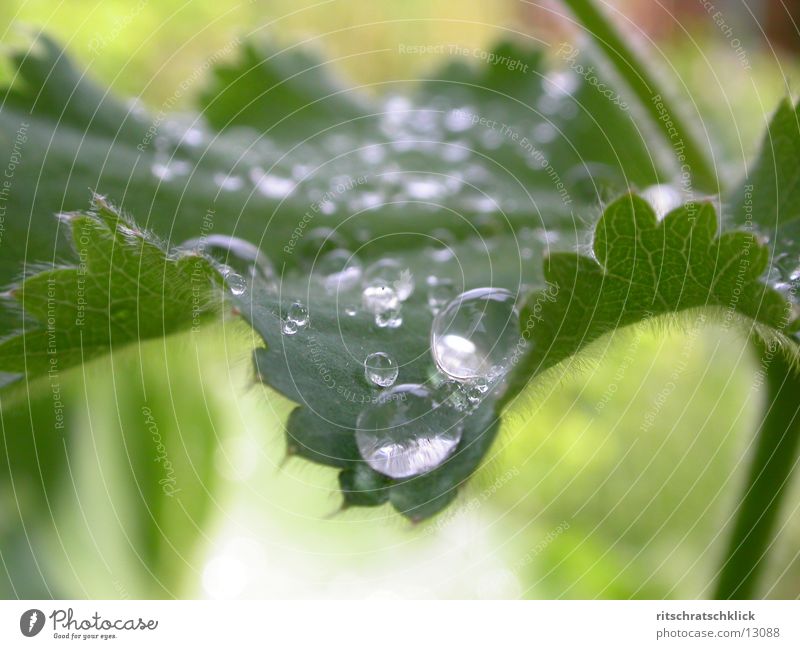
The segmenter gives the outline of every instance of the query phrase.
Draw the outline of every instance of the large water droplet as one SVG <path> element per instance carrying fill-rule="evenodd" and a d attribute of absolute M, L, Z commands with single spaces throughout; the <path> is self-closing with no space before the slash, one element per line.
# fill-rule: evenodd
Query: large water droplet
<path fill-rule="evenodd" d="M 461 438 L 463 427 L 460 415 L 452 409 L 439 405 L 424 386 L 413 384 L 402 384 L 383 392 L 375 402 L 360 413 L 357 422 L 356 441 L 360 454 L 371 468 L 383 474 L 396 479 L 409 477 L 430 471 L 443 463 L 455 449 Z"/>
<path fill-rule="evenodd" d="M 378 352 L 368 355 L 364 362 L 365 374 L 367 381 L 380 387 L 388 387 L 394 384 L 398 376 L 399 369 L 395 361 L 387 354 L 383 352 Z"/>
<path fill-rule="evenodd" d="M 465 292 L 452 301 L 435 316 L 431 331 L 431 351 L 437 367 L 445 374 L 457 380 L 466 381 L 482 378 L 495 378 L 508 372 L 510 355 L 520 338 L 519 327 L 519 317 L 514 295 L 505 289 L 482 288 Z"/>
<path fill-rule="evenodd" d="M 364 272 L 364 286 L 373 285 L 381 283 L 392 288 L 400 301 L 406 301 L 414 291 L 414 280 L 411 271 L 403 266 L 400 262 L 392 258 L 385 258 L 372 263 Z"/>

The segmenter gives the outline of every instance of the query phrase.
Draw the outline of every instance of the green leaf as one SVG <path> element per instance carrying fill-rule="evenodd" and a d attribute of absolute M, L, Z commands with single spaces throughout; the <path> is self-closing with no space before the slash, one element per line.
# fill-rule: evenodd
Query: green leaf
<path fill-rule="evenodd" d="M 795 108 L 788 99 L 783 99 L 769 122 L 757 160 L 748 168 L 745 178 L 731 197 L 736 221 L 740 223 L 755 220 L 767 233 L 785 226 L 800 217 L 800 104 Z"/>
<path fill-rule="evenodd" d="M 669 213 L 660 222 L 649 203 L 634 195 L 627 195 L 610 204 L 596 226 L 592 248 L 595 257 L 558 253 L 550 256 L 546 263 L 545 275 L 550 286 L 547 291 L 533 294 L 522 314 L 523 328 L 534 344 L 515 372 L 517 390 L 532 376 L 573 355 L 602 336 L 618 328 L 651 318 L 695 308 L 711 307 L 721 312 L 720 316 L 725 322 L 737 317 L 753 321 L 767 335 L 785 333 L 791 322 L 791 307 L 778 292 L 759 281 L 767 269 L 768 252 L 754 234 L 738 231 L 717 235 L 719 221 L 711 203 L 688 204 Z"/>
<path fill-rule="evenodd" d="M 23 373 L 30 378 L 83 363 L 130 343 L 168 335 L 199 324 L 217 307 L 211 292 L 220 273 L 209 259 L 196 253 L 170 254 L 163 244 L 120 214 L 103 197 L 95 196 L 92 211 L 62 214 L 60 220 L 69 231 L 78 261 L 77 265 L 57 265 L 27 278 L 8 294 L 27 317 L 23 330 L 0 342 L 0 366 L 6 372 Z"/>
<path fill-rule="evenodd" d="M 13 250 L 0 269 L 10 283 L 25 259 L 53 259 L 67 254 L 50 214 L 83 200 L 87 186 L 103 193 L 143 225 L 140 229 L 106 205 L 69 219 L 74 239 L 78 227 L 90 229 L 91 324 L 57 327 L 58 363 L 66 366 L 134 340 L 162 336 L 192 325 L 197 314 L 192 272 L 199 264 L 203 297 L 212 295 L 218 276 L 215 263 L 204 256 L 176 255 L 155 236 L 174 243 L 215 233 L 238 235 L 259 247 L 279 269 L 279 287 L 253 279 L 237 307 L 268 345 L 254 354 L 260 380 L 298 404 L 286 426 L 289 452 L 338 468 L 346 505 L 386 504 L 417 521 L 443 509 L 484 460 L 497 433 L 503 408 L 541 371 L 571 357 L 607 333 L 647 318 L 706 307 L 756 323 L 761 334 L 786 340 L 791 318 L 785 298 L 762 282 L 769 255 L 752 232 L 721 232 L 712 206 L 697 202 L 659 219 L 645 200 L 629 194 L 609 205 L 597 224 L 599 197 L 664 180 L 635 121 L 579 75 L 567 91 L 541 68 L 541 56 L 505 42 L 495 54 L 529 66 L 519 78 L 510 69 L 452 66 L 422 83 L 416 92 L 377 103 L 331 87 L 312 60 L 290 53 L 268 54 L 248 43 L 238 63 L 220 68 L 202 100 L 210 122 L 165 119 L 113 102 L 69 66 L 49 43 L 33 59 L 17 59 L 23 84 L 10 88 L 11 108 L 0 115 L 3 132 L 10 143 L 28 119 L 15 191 L 8 197 L 8 209 L 31 216 L 31 225 L 16 221 L 14 237 L 30 229 L 29 250 Z M 353 441 L 356 417 L 375 395 L 363 378 L 363 359 L 371 352 L 386 351 L 401 364 L 400 384 L 431 381 L 430 317 L 426 293 L 427 276 L 452 279 L 458 291 L 490 285 L 531 297 L 521 319 L 520 335 L 533 343 L 518 356 L 508 385 L 501 385 L 469 413 L 440 412 L 437 417 L 463 417 L 464 433 L 456 452 L 436 470 L 413 478 L 393 481 L 367 468 Z M 416 276 L 416 292 L 404 306 L 402 328 L 378 329 L 368 315 L 346 316 L 341 297 L 322 290 L 317 265 L 331 246 L 351 249 L 364 265 L 389 255 Z M 48 365 L 48 281 L 56 285 L 58 323 L 71 323 L 78 318 L 80 267 L 75 265 L 30 276 L 12 293 L 28 319 L 25 336 L 12 336 L 0 346 L 0 369 L 9 372 L 46 372 Z M 311 326 L 292 336 L 281 335 L 281 320 L 295 299 L 308 304 Z M 39 92 L 54 102 L 46 110 L 37 106 Z M 431 253 L 444 242 L 453 256 Z M 594 256 L 585 254 L 588 234 Z M 203 298 L 201 312 L 215 303 Z"/>
<path fill-rule="evenodd" d="M 402 480 L 391 480 L 370 469 L 361 458 L 356 447 L 354 432 L 359 413 L 376 399 L 378 391 L 365 380 L 363 362 L 369 354 L 380 351 L 389 354 L 401 368 L 398 383 L 430 384 L 434 371 L 428 348 L 428 335 L 432 318 L 422 295 L 412 298 L 403 307 L 403 325 L 397 329 L 379 329 L 363 310 L 355 316 L 348 316 L 340 310 L 336 299 L 317 292 L 309 301 L 310 325 L 295 335 L 281 335 L 281 322 L 292 301 L 282 303 L 275 297 L 263 293 L 244 304 L 249 322 L 268 344 L 268 348 L 256 350 L 254 361 L 259 379 L 300 405 L 292 412 L 286 426 L 288 453 L 343 470 L 340 477 L 346 505 L 378 505 L 388 500 L 398 511 L 415 520 L 427 518 L 440 510 L 455 498 L 459 489 L 478 467 L 496 434 L 499 422 L 494 406 L 498 395 L 485 399 L 477 411 L 468 413 L 449 408 L 436 409 L 435 416 L 445 425 L 463 424 L 464 430 L 458 448 L 441 466 L 426 474 Z"/>

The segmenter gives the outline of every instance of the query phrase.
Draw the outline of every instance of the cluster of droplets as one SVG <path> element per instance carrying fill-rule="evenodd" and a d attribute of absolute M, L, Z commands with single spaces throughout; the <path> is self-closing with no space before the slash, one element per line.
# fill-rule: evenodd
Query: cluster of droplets
<path fill-rule="evenodd" d="M 454 453 L 462 437 L 466 416 L 482 402 L 502 380 L 511 367 L 513 350 L 520 342 L 518 330 L 519 316 L 514 295 L 505 289 L 483 288 L 465 292 L 439 307 L 431 328 L 431 353 L 437 370 L 430 378 L 429 385 L 403 384 L 393 387 L 399 370 L 393 359 L 383 352 L 371 354 L 364 362 L 366 379 L 370 384 L 387 389 L 359 414 L 356 426 L 356 441 L 361 457 L 375 470 L 394 479 L 406 478 L 433 470 Z"/>
<path fill-rule="evenodd" d="M 413 294 L 415 288 L 414 277 L 410 270 L 402 266 L 397 260 L 390 258 L 385 258 L 377 261 L 367 267 L 363 274 L 361 298 L 361 304 L 365 311 L 371 314 L 374 318 L 374 323 L 378 328 L 393 329 L 399 328 L 403 324 L 402 307 L 403 303 Z"/>
<path fill-rule="evenodd" d="M 289 307 L 281 323 L 281 330 L 283 334 L 288 336 L 296 334 L 300 330 L 306 328 L 310 322 L 309 312 L 307 307 L 299 301 L 295 301 Z"/>

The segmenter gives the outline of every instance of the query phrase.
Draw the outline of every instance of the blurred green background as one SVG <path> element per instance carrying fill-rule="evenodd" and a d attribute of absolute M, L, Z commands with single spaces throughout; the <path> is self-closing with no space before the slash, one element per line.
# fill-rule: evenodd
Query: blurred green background
<path fill-rule="evenodd" d="M 742 483 L 760 397 L 753 385 L 755 363 L 739 332 L 696 323 L 688 317 L 678 325 L 621 332 L 592 349 L 593 356 L 557 370 L 513 407 L 490 460 L 448 513 L 416 527 L 386 509 L 340 511 L 335 471 L 284 457 L 282 424 L 292 404 L 254 384 L 249 356 L 255 340 L 236 319 L 208 331 L 144 344 L 64 375 L 63 395 L 70 424 L 81 435 L 64 455 L 70 479 L 43 500 L 21 479 L 0 509 L 12 514 L 0 518 L 3 542 L 0 592 L 3 596 L 128 597 L 547 597 L 699 597 L 710 593 Z M 59 38 L 83 66 L 122 96 L 137 96 L 156 110 L 181 81 L 236 38 L 248 36 L 307 46 L 338 62 L 342 77 L 379 94 L 381 79 L 406 75 L 410 81 L 433 68 L 440 56 L 398 56 L 397 43 L 449 43 L 485 47 L 510 32 L 524 39 L 548 29 L 571 29 L 552 14 L 514 2 L 472 3 L 414 0 L 402 3 L 159 1 L 8 0 L 0 6 L 0 29 L 7 46 L 25 40 L 25 29 L 43 29 Z M 743 23 L 758 88 L 726 79 L 736 59 L 708 17 L 686 16 L 699 49 L 683 46 L 685 36 L 652 29 L 661 69 L 686 83 L 691 94 L 731 132 L 730 150 L 752 153 L 766 113 L 786 90 L 786 78 L 796 67 L 791 52 L 779 59 L 757 40 L 756 25 Z M 768 597 L 797 597 L 800 592 L 800 486 L 795 478 L 764 582 Z M 137 465 L 135 448 L 154 441 L 153 422 L 170 458 L 181 498 L 166 499 L 145 488 L 164 466 Z M 44 520 L 28 517 L 26 507 L 48 512 Z"/>

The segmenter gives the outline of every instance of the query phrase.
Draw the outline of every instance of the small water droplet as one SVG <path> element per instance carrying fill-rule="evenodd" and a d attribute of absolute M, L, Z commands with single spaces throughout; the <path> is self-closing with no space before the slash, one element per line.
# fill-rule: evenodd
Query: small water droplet
<path fill-rule="evenodd" d="M 456 380 L 470 381 L 496 374 L 502 375 L 509 370 L 509 354 L 520 339 L 519 326 L 519 317 L 514 295 L 505 289 L 481 288 L 465 292 L 452 301 L 435 316 L 431 331 L 431 349 L 434 360 L 439 370 Z"/>
<path fill-rule="evenodd" d="M 476 406 L 484 399 L 489 390 L 489 386 L 486 380 L 482 379 L 477 380 L 465 385 L 465 392 L 467 400 L 471 405 Z"/>
<path fill-rule="evenodd" d="M 436 179 L 428 178 L 421 178 L 408 181 L 404 187 L 409 197 L 416 200 L 426 201 L 433 200 L 442 196 L 446 193 L 444 185 Z"/>
<path fill-rule="evenodd" d="M 362 296 L 362 305 L 368 311 L 376 315 L 390 310 L 395 309 L 399 306 L 399 299 L 394 289 L 383 280 L 379 279 L 374 281 L 363 289 Z"/>
<path fill-rule="evenodd" d="M 151 164 L 151 171 L 155 177 L 162 181 L 167 182 L 179 176 L 187 175 L 191 170 L 191 165 L 188 161 L 175 159 L 170 159 L 160 156 L 158 156 L 155 162 Z"/>
<path fill-rule="evenodd" d="M 305 328 L 309 323 L 309 312 L 306 306 L 298 301 L 296 301 L 288 308 L 286 320 L 294 323 L 299 328 Z"/>
<path fill-rule="evenodd" d="M 284 198 L 290 195 L 295 189 L 295 183 L 291 179 L 285 178 L 273 174 L 265 173 L 260 167 L 256 167 L 250 170 L 250 178 L 259 192 L 266 197 L 278 199 Z"/>
<path fill-rule="evenodd" d="M 414 384 L 402 384 L 389 389 L 382 393 L 376 402 L 363 410 L 357 420 L 356 441 L 360 454 L 371 468 L 387 476 L 398 479 L 425 473 L 441 465 L 453 452 L 461 439 L 463 428 L 461 417 L 452 409 L 440 407 L 433 398 L 431 392 L 423 386 Z"/>
<path fill-rule="evenodd" d="M 382 387 L 389 387 L 394 384 L 398 376 L 399 368 L 393 359 L 387 354 L 383 352 L 378 352 L 368 355 L 364 362 L 365 376 L 369 383 Z"/>
<path fill-rule="evenodd" d="M 244 181 L 241 177 L 224 173 L 216 173 L 213 177 L 214 182 L 222 191 L 236 191 L 242 188 L 244 184 Z"/>
<path fill-rule="evenodd" d="M 180 244 L 179 248 L 207 254 L 229 267 L 247 277 L 259 278 L 267 287 L 273 287 L 276 275 L 273 265 L 265 254 L 255 245 L 241 238 L 218 234 L 213 234 L 188 240 Z"/>
<path fill-rule="evenodd" d="M 464 162 L 470 155 L 470 150 L 469 145 L 463 142 L 452 142 L 444 145 L 441 152 L 443 160 L 450 163 Z"/>
<path fill-rule="evenodd" d="M 450 231 L 442 228 L 438 228 L 430 232 L 432 239 L 430 255 L 433 260 L 442 263 L 449 261 L 454 257 L 454 252 L 452 247 L 455 242 L 455 238 Z"/>
<path fill-rule="evenodd" d="M 357 312 L 357 307 L 353 305 L 347 305 L 344 310 L 346 315 L 350 317 L 353 317 L 357 315 L 358 311 Z"/>
<path fill-rule="evenodd" d="M 410 270 L 406 268 L 398 261 L 392 258 L 385 258 L 375 262 L 366 268 L 364 272 L 364 285 L 384 284 L 391 287 L 400 301 L 406 301 L 413 293 L 415 286 L 413 276 Z"/>
<path fill-rule="evenodd" d="M 399 305 L 397 307 L 386 310 L 375 314 L 375 324 L 380 328 L 396 329 L 403 325 L 403 319 Z"/>
<path fill-rule="evenodd" d="M 293 335 L 297 333 L 298 329 L 298 325 L 294 321 L 287 319 L 282 320 L 281 328 L 283 335 Z"/>
<path fill-rule="evenodd" d="M 451 110 L 445 115 L 444 123 L 447 129 L 452 132 L 462 132 L 470 129 L 473 125 L 473 111 L 469 106 Z"/>
<path fill-rule="evenodd" d="M 232 271 L 229 271 L 224 274 L 225 283 L 230 291 L 234 296 L 240 296 L 244 294 L 247 288 L 246 280 L 240 275 Z"/>

